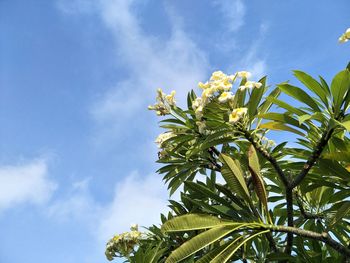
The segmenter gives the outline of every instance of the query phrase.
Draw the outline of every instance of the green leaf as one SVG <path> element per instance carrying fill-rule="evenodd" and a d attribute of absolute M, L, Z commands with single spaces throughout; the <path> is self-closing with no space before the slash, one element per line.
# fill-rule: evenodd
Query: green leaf
<path fill-rule="evenodd" d="M 264 114 L 259 114 L 258 116 L 262 118 L 272 120 L 283 123 L 289 124 L 305 130 L 307 131 L 308 129 L 305 125 L 301 125 L 298 121 L 286 114 L 274 113 L 266 113 Z"/>
<path fill-rule="evenodd" d="M 266 123 L 260 124 L 258 128 L 266 128 L 272 130 L 276 130 L 287 131 L 295 133 L 301 136 L 306 136 L 303 133 L 293 128 L 289 127 L 289 126 L 279 122 L 268 122 Z"/>
<path fill-rule="evenodd" d="M 308 114 L 305 114 L 298 117 L 299 124 L 301 124 L 307 120 L 311 119 L 312 115 Z"/>
<path fill-rule="evenodd" d="M 341 221 L 343 217 L 348 216 L 349 216 L 350 210 L 350 201 L 344 201 L 340 208 L 339 208 L 334 216 L 330 220 L 330 222 L 328 226 L 328 229 L 335 225 L 336 224 L 340 221 Z"/>
<path fill-rule="evenodd" d="M 331 152 L 333 153 L 328 153 L 322 154 L 322 158 L 327 159 L 329 159 L 339 161 L 350 161 L 350 152 Z M 349 179 L 350 181 L 350 178 Z"/>
<path fill-rule="evenodd" d="M 266 81 L 266 76 L 259 80 L 259 82 L 263 85 L 259 88 L 255 88 L 253 89 L 247 106 L 248 106 L 248 115 L 251 120 L 256 114 L 258 109 L 259 104 L 264 93 L 266 89 L 265 85 Z"/>
<path fill-rule="evenodd" d="M 309 75 L 301 71 L 296 70 L 294 71 L 293 71 L 296 78 L 297 78 L 308 88 L 321 99 L 321 101 L 326 105 L 324 106 L 328 107 L 328 102 L 327 95 L 330 95 L 326 92 L 329 91 L 326 89 L 317 81 Z"/>
<path fill-rule="evenodd" d="M 340 124 L 348 130 L 346 131 L 349 131 L 350 133 L 350 120 L 348 121 L 343 122 Z"/>
<path fill-rule="evenodd" d="M 213 258 L 210 262 L 211 263 L 217 262 L 220 263 L 224 263 L 228 261 L 236 251 L 240 248 L 240 244 L 244 245 L 244 241 L 239 243 L 237 242 L 245 236 L 241 235 L 235 239 L 227 243 L 229 243 L 229 244 Z"/>
<path fill-rule="evenodd" d="M 341 106 L 343 102 L 343 100 L 346 94 L 350 88 L 350 74 L 349 70 L 346 69 L 338 73 L 333 79 L 331 85 L 331 90 L 333 97 L 334 109 L 334 113 L 336 117 L 340 112 Z"/>
<path fill-rule="evenodd" d="M 313 109 L 313 110 L 318 112 L 321 111 L 314 99 L 307 94 L 306 92 L 299 88 L 286 83 L 282 83 L 282 84 L 277 85 L 283 92 L 292 97 L 306 104 Z"/>
<path fill-rule="evenodd" d="M 220 195 L 214 192 L 205 186 L 198 183 L 192 182 L 185 182 L 186 187 L 193 190 L 193 191 L 198 192 L 202 194 L 206 197 L 208 197 L 214 200 L 215 200 L 221 204 L 230 207 L 232 207 L 230 203 L 225 199 L 221 197 L 220 196 Z"/>
<path fill-rule="evenodd" d="M 242 242 L 238 243 L 237 242 L 233 242 L 228 246 L 217 256 L 210 262 L 213 263 L 226 263 L 234 254 L 238 249 L 250 240 L 254 238 L 259 235 L 269 232 L 269 230 L 266 230 L 255 233 L 247 238 L 245 238 Z"/>
<path fill-rule="evenodd" d="M 248 189 L 242 172 L 239 166 L 239 163 L 234 161 L 230 156 L 221 153 L 220 158 L 221 162 L 223 163 L 223 167 L 221 168 L 221 172 L 224 178 L 228 185 L 231 189 L 234 192 L 246 201 L 251 202 Z"/>
<path fill-rule="evenodd" d="M 235 227 L 231 225 L 222 226 L 213 228 L 197 235 L 188 241 L 183 244 L 178 248 L 170 254 L 165 263 L 176 263 L 188 257 L 207 246 L 221 239 L 226 236 L 240 227 L 239 225 Z"/>
<path fill-rule="evenodd" d="M 236 240 L 234 240 L 226 242 L 224 245 L 223 245 L 212 250 L 211 250 L 198 260 L 197 259 L 196 263 L 210 263 L 212 259 L 222 251 L 229 245 L 233 242 Z"/>
<path fill-rule="evenodd" d="M 249 169 L 253 179 L 253 184 L 256 192 L 265 209 L 267 216 L 268 214 L 267 193 L 266 194 L 265 184 L 261 175 L 260 170 L 261 170 L 258 157 L 254 147 L 253 145 L 250 145 L 248 153 Z"/>
<path fill-rule="evenodd" d="M 163 224 L 161 228 L 163 232 L 170 232 L 187 231 L 205 229 L 230 225 L 230 226 L 237 225 L 241 225 L 241 223 L 235 223 L 231 221 L 224 220 L 217 217 L 205 214 L 188 214 L 176 217 L 169 220 L 164 224 Z"/>
<path fill-rule="evenodd" d="M 292 256 L 282 252 L 276 252 L 268 254 L 266 258 L 269 261 L 267 262 L 275 261 L 286 260 L 290 260 L 287 262 L 295 262 L 296 260 L 296 258 Z"/>
<path fill-rule="evenodd" d="M 288 104 L 287 103 L 270 96 L 266 98 L 266 100 L 271 102 L 280 107 L 285 109 L 291 113 L 293 113 L 300 116 L 301 115 L 306 114 L 306 112 L 296 108 Z"/>

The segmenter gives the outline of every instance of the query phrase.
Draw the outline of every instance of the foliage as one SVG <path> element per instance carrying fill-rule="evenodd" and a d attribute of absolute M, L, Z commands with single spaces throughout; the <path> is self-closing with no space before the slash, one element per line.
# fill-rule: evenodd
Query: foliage
<path fill-rule="evenodd" d="M 132 243 L 126 252 L 113 245 L 109 245 L 108 250 L 111 259 L 118 254 L 131 262 L 232 262 L 239 260 L 246 262 L 346 262 L 350 257 L 350 154 L 350 112 L 350 67 L 337 73 L 329 85 L 321 76 L 318 80 L 301 71 L 294 71 L 294 75 L 303 86 L 299 87 L 286 82 L 269 91 L 265 77 L 256 82 L 249 80 L 250 73 L 242 71 L 229 76 L 220 71 L 214 72 L 208 82 L 198 84 L 203 90 L 199 98 L 193 90 L 188 93 L 186 110 L 176 105 L 173 92 L 169 96 L 158 90 L 157 103 L 149 108 L 165 118 L 159 124 L 166 131 L 157 138 L 160 149 L 158 162 L 163 166 L 157 171 L 163 175 L 171 194 L 180 189 L 180 201 L 170 200 L 170 213 L 161 216 L 162 224 L 161 229 L 153 225 L 146 236 Z M 276 145 L 266 135 L 275 131 L 275 138 L 282 141 Z M 291 98 L 284 100 L 278 97 L 283 93 Z M 296 143 L 286 143 L 295 138 Z"/>

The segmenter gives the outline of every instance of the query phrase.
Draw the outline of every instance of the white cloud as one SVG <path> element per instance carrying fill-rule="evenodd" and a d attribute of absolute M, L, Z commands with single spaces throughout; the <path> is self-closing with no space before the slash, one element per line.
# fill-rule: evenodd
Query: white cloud
<path fill-rule="evenodd" d="M 246 11 L 246 8 L 242 0 L 222 0 L 218 1 L 215 1 L 214 4 L 218 6 L 222 14 L 225 19 L 225 23 L 226 27 L 229 32 L 235 32 L 239 30 L 244 24 L 244 19 Z"/>
<path fill-rule="evenodd" d="M 56 188 L 56 183 L 48 178 L 48 172 L 47 161 L 44 159 L 38 159 L 25 163 L 21 163 L 16 165 L 0 166 L 0 211 L 11 207 L 15 205 L 26 203 L 38 204 L 38 205 L 47 203 Z"/>
<path fill-rule="evenodd" d="M 178 97 L 185 98 L 186 92 L 190 89 L 196 87 L 198 81 L 205 79 L 206 71 L 208 64 L 205 56 L 187 34 L 182 30 L 180 21 L 173 13 L 168 10 L 170 22 L 172 27 L 170 36 L 166 39 L 160 39 L 159 37 L 145 33 L 135 13 L 134 1 L 114 1 L 106 0 L 100 2 L 100 14 L 107 28 L 109 28 L 115 38 L 117 50 L 116 58 L 118 58 L 124 67 L 129 70 L 128 76 L 111 88 L 93 107 L 92 112 L 94 118 L 100 122 L 101 120 L 106 121 L 115 122 L 115 116 L 118 115 L 118 122 L 121 123 L 122 119 L 129 119 L 142 109 L 145 110 L 147 105 L 153 103 L 155 95 L 156 88 L 161 87 L 168 92 L 174 89 L 178 91 Z"/>
<path fill-rule="evenodd" d="M 66 196 L 62 196 L 59 198 L 49 206 L 48 206 L 46 211 L 48 216 L 62 222 L 77 221 L 86 223 L 90 225 L 94 224 L 98 218 L 101 208 L 95 201 L 91 194 L 89 190 L 89 184 L 90 178 L 86 178 L 73 184 L 70 190 Z"/>
<path fill-rule="evenodd" d="M 262 43 L 268 30 L 268 25 L 263 22 L 260 26 L 259 31 L 255 38 L 253 43 L 245 54 L 240 61 L 233 66 L 231 66 L 231 70 L 233 67 L 236 70 L 246 70 L 251 72 L 253 77 L 257 79 L 262 77 L 262 76 L 266 75 L 268 68 L 266 61 L 266 56 L 267 56 L 266 52 L 262 52 Z M 237 66 L 240 68 L 235 68 Z"/>
<path fill-rule="evenodd" d="M 114 234 L 130 230 L 129 229 L 131 224 L 134 223 L 147 227 L 153 224 L 160 223 L 160 213 L 168 211 L 167 204 L 168 193 L 160 175 L 154 175 L 140 176 L 137 172 L 133 172 L 123 180 L 117 184 L 113 201 L 108 206 L 104 208 L 104 212 L 101 217 L 97 234 L 100 240 L 106 241 Z"/>

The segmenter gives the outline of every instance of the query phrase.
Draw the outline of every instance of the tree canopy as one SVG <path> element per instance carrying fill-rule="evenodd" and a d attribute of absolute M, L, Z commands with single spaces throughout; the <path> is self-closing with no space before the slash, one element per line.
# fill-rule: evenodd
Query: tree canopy
<path fill-rule="evenodd" d="M 156 140 L 160 147 L 158 163 L 162 166 L 157 172 L 162 175 L 171 195 L 176 191 L 180 190 L 180 200 L 169 200 L 170 213 L 161 215 L 162 227 L 153 225 L 144 233 L 139 232 L 137 226 L 133 226 L 130 232 L 116 236 L 107 243 L 106 258 L 124 257 L 128 262 L 168 262 L 216 262 L 221 263 L 238 261 L 245 262 L 350 262 L 350 136 L 350 63 L 345 70 L 340 70 L 328 84 L 321 76 L 317 79 L 302 71 L 293 72 L 300 85 L 295 86 L 288 82 L 281 83 L 272 89 L 267 86 L 267 78 L 263 77 L 258 81 L 252 81 L 249 72 L 243 71 L 228 75 L 220 71 L 215 71 L 207 82 L 198 84 L 203 93 L 198 96 L 192 89 L 187 95 L 187 108 L 183 109 L 176 105 L 175 92 L 167 95 L 161 90 L 157 90 L 157 103 L 148 108 L 161 116 L 160 127 L 165 130 Z M 272 141 L 269 133 L 276 141 Z"/>

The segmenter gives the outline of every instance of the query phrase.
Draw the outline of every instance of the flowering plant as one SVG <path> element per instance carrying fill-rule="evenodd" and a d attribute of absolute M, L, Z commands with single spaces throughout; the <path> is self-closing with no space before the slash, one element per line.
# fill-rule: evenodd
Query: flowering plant
<path fill-rule="evenodd" d="M 279 84 L 271 92 L 266 85 L 266 76 L 254 82 L 249 72 L 242 71 L 229 75 L 216 70 L 207 82 L 198 84 L 202 94 L 198 97 L 193 90 L 188 93 L 186 110 L 176 105 L 174 90 L 167 96 L 160 88 L 157 93 L 157 103 L 148 108 L 164 118 L 160 125 L 165 131 L 156 140 L 160 149 L 158 162 L 162 165 L 158 172 L 163 175 L 171 194 L 180 189 L 180 201 L 170 200 L 170 213 L 161 216 L 162 224 L 161 228 L 152 225 L 146 239 L 128 239 L 126 244 L 119 236 L 106 247 L 108 252 L 112 247 L 114 252 L 107 255 L 109 259 L 113 258 L 116 250 L 130 262 L 233 262 L 237 260 L 256 262 L 350 262 L 350 203 L 349 199 L 350 193 L 350 63 L 347 68 L 337 73 L 329 85 L 322 77 L 318 80 L 301 71 L 294 71 L 294 75 L 305 88 L 298 87 L 286 82 Z M 277 143 L 268 138 L 268 133 L 287 134 L 276 137 Z M 278 98 L 283 93 L 290 98 L 285 100 Z M 288 144 L 291 138 L 297 141 L 293 144 Z"/>

